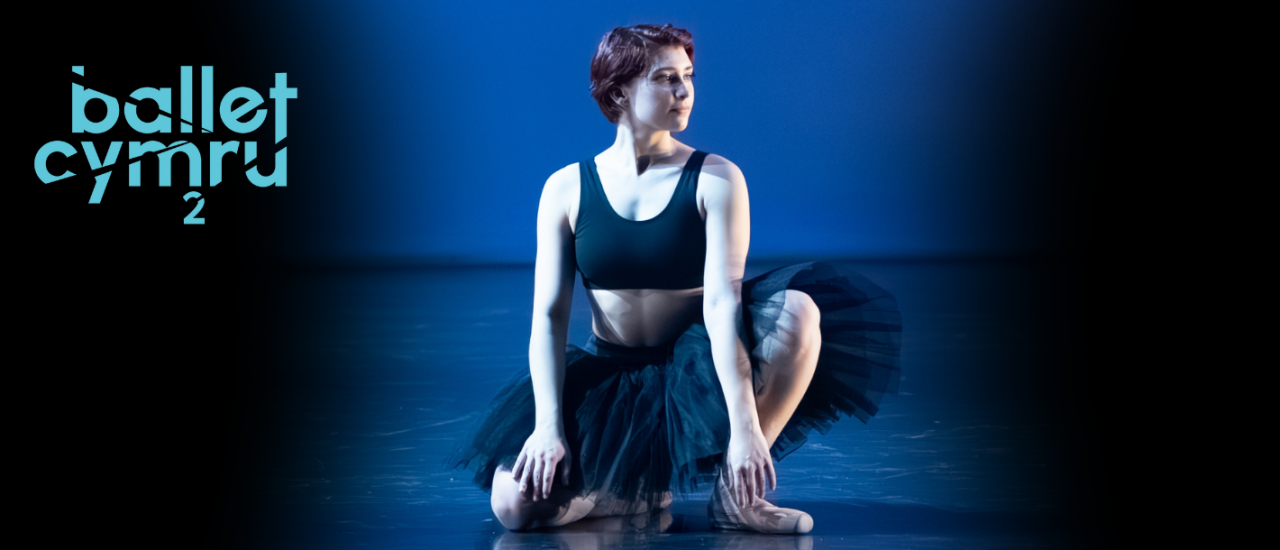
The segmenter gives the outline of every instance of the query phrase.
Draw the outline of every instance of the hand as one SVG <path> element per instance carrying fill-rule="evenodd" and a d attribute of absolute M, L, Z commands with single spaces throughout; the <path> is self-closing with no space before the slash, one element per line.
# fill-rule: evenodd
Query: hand
<path fill-rule="evenodd" d="M 725 480 L 734 498 L 740 507 L 749 507 L 756 498 L 764 499 L 766 490 L 776 489 L 776 475 L 767 444 L 762 432 L 757 426 L 748 433 L 731 435 L 725 458 L 726 462 L 722 475 L 726 476 Z"/>
<path fill-rule="evenodd" d="M 548 499 L 558 465 L 561 469 L 561 482 L 568 486 L 571 463 L 571 455 L 567 454 L 567 447 L 562 428 L 537 428 L 526 441 L 514 465 L 512 472 L 513 479 L 520 483 L 521 492 L 529 496 L 535 501 Z"/>

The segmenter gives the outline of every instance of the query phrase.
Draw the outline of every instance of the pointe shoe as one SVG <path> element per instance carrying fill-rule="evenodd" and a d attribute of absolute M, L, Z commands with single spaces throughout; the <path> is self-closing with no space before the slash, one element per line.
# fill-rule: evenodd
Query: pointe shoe
<path fill-rule="evenodd" d="M 583 497 L 575 497 L 565 506 L 561 513 L 546 524 L 546 526 L 555 527 L 563 526 L 577 521 L 586 517 L 592 512 L 595 507 L 596 503 L 594 495 L 590 495 Z"/>
<path fill-rule="evenodd" d="M 668 508 L 673 501 L 673 495 L 669 490 L 662 493 L 659 501 L 651 508 L 647 500 L 640 498 L 632 500 L 623 500 L 610 498 L 606 496 L 596 497 L 594 509 L 590 512 L 588 517 L 600 517 L 645 514 L 658 510 Z"/>
<path fill-rule="evenodd" d="M 721 529 L 748 530 L 764 533 L 783 534 L 806 534 L 813 528 L 813 521 L 810 515 L 800 510 L 778 507 L 762 499 L 755 499 L 753 504 L 747 508 L 738 507 L 722 476 L 718 474 L 715 487 L 708 505 L 708 513 L 712 527 Z"/>

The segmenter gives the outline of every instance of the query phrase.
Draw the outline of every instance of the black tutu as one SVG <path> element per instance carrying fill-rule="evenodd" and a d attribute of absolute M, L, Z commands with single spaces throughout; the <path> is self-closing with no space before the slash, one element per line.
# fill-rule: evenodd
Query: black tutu
<path fill-rule="evenodd" d="M 595 493 L 618 500 L 659 502 L 669 490 L 688 491 L 713 478 L 715 467 L 727 447 L 730 429 L 726 404 L 713 363 L 707 331 L 702 324 L 693 324 L 670 345 L 639 348 L 621 346 L 591 338 L 585 348 L 567 346 L 562 406 L 565 435 L 573 458 L 569 486 L 577 494 Z M 776 462 L 803 445 L 811 429 L 825 434 L 841 414 L 867 421 L 876 414 L 882 395 L 898 391 L 901 321 L 894 297 L 845 265 L 817 262 L 779 268 L 744 282 L 742 291 L 744 308 L 739 334 L 748 351 L 755 349 L 754 335 L 770 331 L 781 313 L 785 288 L 806 292 L 820 309 L 822 345 L 814 376 L 800 404 L 770 450 Z M 501 389 L 478 426 L 450 460 L 454 467 L 475 469 L 475 483 L 488 492 L 498 466 L 511 468 L 534 426 L 535 404 L 528 369 L 521 370 Z M 752 357 L 756 381 L 760 370 Z"/>

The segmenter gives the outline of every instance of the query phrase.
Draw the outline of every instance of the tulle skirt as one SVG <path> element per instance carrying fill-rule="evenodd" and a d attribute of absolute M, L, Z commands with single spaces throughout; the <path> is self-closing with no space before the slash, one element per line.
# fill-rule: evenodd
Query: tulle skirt
<path fill-rule="evenodd" d="M 577 494 L 596 493 L 599 498 L 657 503 L 673 490 L 684 492 L 711 481 L 729 441 L 729 421 L 725 400 L 713 363 L 707 330 L 702 324 L 693 324 L 669 345 L 638 348 L 621 346 L 591 338 L 584 348 L 567 346 L 562 406 L 564 427 L 572 463 L 569 487 Z M 785 305 L 785 289 L 806 292 L 820 309 L 822 345 L 814 376 L 799 406 L 770 449 L 775 462 L 802 446 L 811 430 L 824 433 L 844 414 L 866 422 L 877 413 L 882 395 L 898 391 L 901 321 L 894 297 L 844 264 L 814 262 L 782 267 L 743 282 L 743 312 L 739 335 L 748 351 L 755 349 L 757 339 L 773 330 Z M 454 467 L 475 469 L 475 483 L 488 492 L 498 467 L 511 468 L 534 426 L 535 406 L 529 372 L 523 368 L 501 389 L 478 424 L 450 460 Z M 757 393 L 760 388 L 759 364 L 751 358 Z"/>

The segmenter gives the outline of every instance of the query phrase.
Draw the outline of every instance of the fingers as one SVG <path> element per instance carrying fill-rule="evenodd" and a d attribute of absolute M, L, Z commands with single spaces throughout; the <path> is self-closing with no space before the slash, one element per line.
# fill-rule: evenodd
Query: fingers
<path fill-rule="evenodd" d="M 761 483 L 763 479 L 763 469 L 758 465 L 753 465 L 752 472 L 752 496 L 753 500 L 762 499 L 764 494 L 765 488 L 763 484 Z"/>
<path fill-rule="evenodd" d="M 748 484 L 746 488 L 746 496 L 748 505 L 753 505 L 756 499 L 758 489 L 757 488 L 755 469 L 753 467 L 748 473 Z"/>
<path fill-rule="evenodd" d="M 745 507 L 749 507 L 752 502 L 753 483 L 751 481 L 752 475 L 748 466 L 738 469 L 738 474 L 734 477 L 738 481 L 735 493 L 740 506 Z"/>
<path fill-rule="evenodd" d="M 767 491 L 776 489 L 776 473 L 770 460 L 760 464 L 753 464 L 749 463 L 732 469 L 732 475 L 728 476 L 731 497 L 741 506 L 752 506 L 757 499 L 762 500 L 767 496 Z"/>
<path fill-rule="evenodd" d="M 733 468 L 733 486 L 729 488 L 733 490 L 733 499 L 739 506 L 744 505 L 742 499 L 742 468 Z"/>
<path fill-rule="evenodd" d="M 543 459 L 534 459 L 534 465 L 533 472 L 531 476 L 532 494 L 533 500 L 538 501 L 542 496 L 542 480 L 544 475 L 545 463 Z"/>
<path fill-rule="evenodd" d="M 546 460 L 546 464 L 544 469 L 543 476 L 540 481 L 542 492 L 542 498 L 545 499 L 549 498 L 552 484 L 554 480 L 556 469 L 556 461 L 553 457 Z"/>
<path fill-rule="evenodd" d="M 755 468 L 755 497 L 761 500 L 764 500 L 764 491 L 768 489 L 769 485 L 769 477 L 768 473 L 764 471 L 764 464 L 760 464 L 760 468 Z"/>
<path fill-rule="evenodd" d="M 521 495 L 530 496 L 534 478 L 534 470 L 537 461 L 531 456 L 527 456 L 524 467 L 519 478 Z"/>
<path fill-rule="evenodd" d="M 527 454 L 522 450 L 518 456 L 512 470 L 512 479 L 518 481 L 520 478 L 526 463 Z"/>
<path fill-rule="evenodd" d="M 562 482 L 565 486 L 569 486 L 569 481 L 572 457 L 572 454 L 566 454 L 563 461 L 561 462 L 562 478 Z"/>

